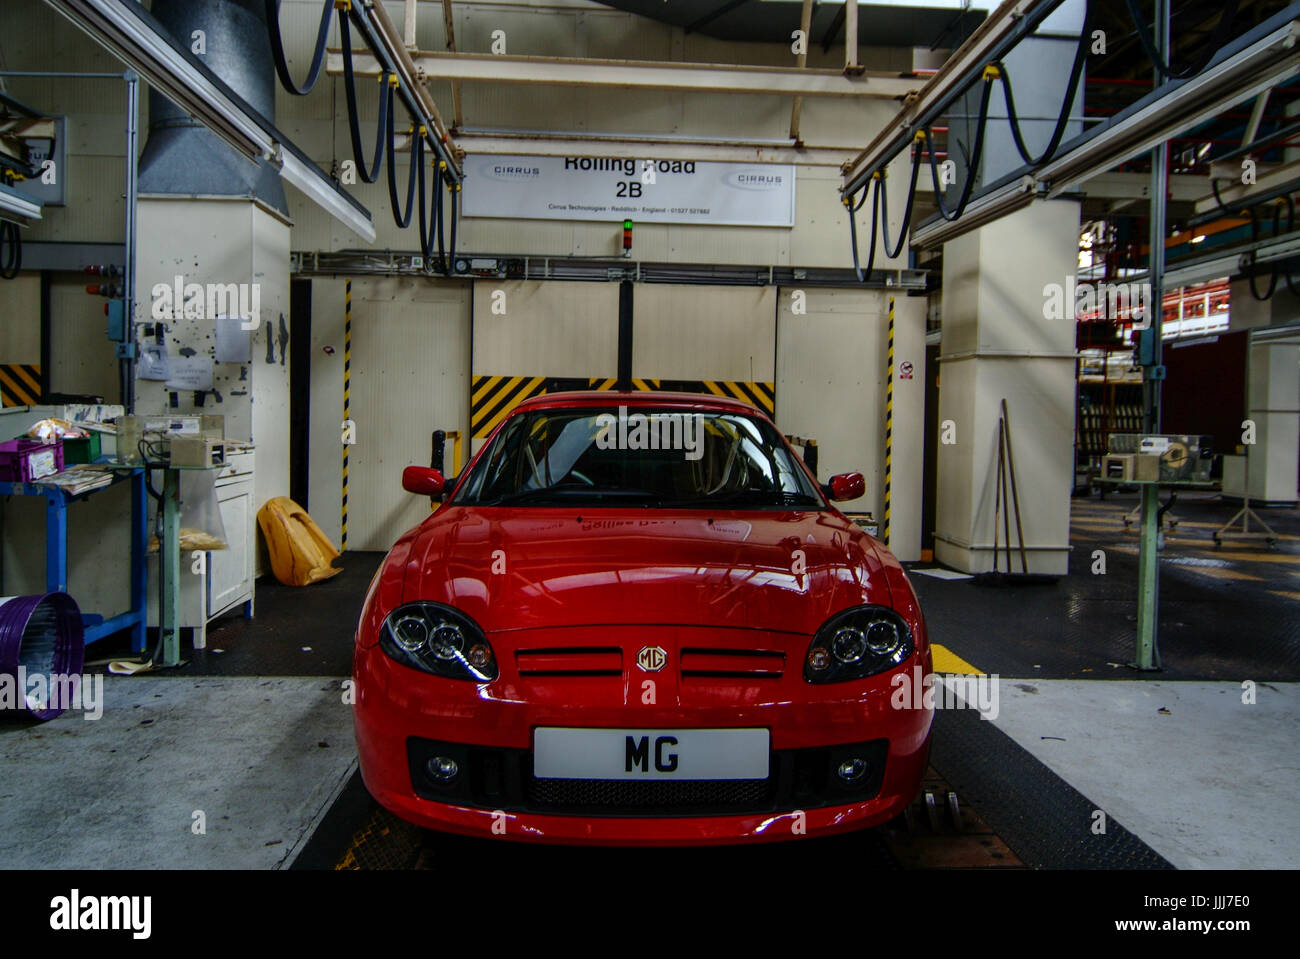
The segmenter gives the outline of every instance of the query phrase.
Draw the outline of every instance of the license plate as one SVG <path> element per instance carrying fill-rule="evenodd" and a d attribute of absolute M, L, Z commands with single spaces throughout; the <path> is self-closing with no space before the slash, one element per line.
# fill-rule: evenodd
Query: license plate
<path fill-rule="evenodd" d="M 544 727 L 536 729 L 534 743 L 534 775 L 539 778 L 610 780 L 733 780 L 766 779 L 769 774 L 770 730 L 758 728 L 724 729 L 610 729 Z"/>

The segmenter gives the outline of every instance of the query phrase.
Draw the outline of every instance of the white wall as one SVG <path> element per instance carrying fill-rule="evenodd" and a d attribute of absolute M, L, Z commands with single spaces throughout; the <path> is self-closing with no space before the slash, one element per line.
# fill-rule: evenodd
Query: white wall
<path fill-rule="evenodd" d="M 429 511 L 428 499 L 407 494 L 401 487 L 401 472 L 407 465 L 428 465 L 433 430 L 468 430 L 470 286 L 464 283 L 447 284 L 412 278 L 370 278 L 353 280 L 352 313 L 350 415 L 355 424 L 355 442 L 349 449 L 348 550 L 386 550 L 406 530 L 418 523 Z M 309 513 L 336 545 L 340 544 L 345 280 L 314 281 L 312 287 L 312 434 L 310 440 Z"/>
<path fill-rule="evenodd" d="M 871 512 L 879 522 L 884 518 L 885 434 L 889 295 L 881 291 L 804 289 L 806 314 L 793 313 L 795 289 L 782 288 L 778 302 L 777 391 L 777 422 L 784 433 L 818 440 L 818 479 L 824 482 L 833 474 L 862 471 L 866 482 L 865 496 L 838 506 L 849 512 Z M 895 296 L 895 380 L 891 499 L 891 549 L 903 560 L 919 559 L 925 368 L 924 333 L 924 299 Z M 897 367 L 904 359 L 913 362 L 914 379 L 897 380 Z"/>
<path fill-rule="evenodd" d="M 632 376 L 684 380 L 719 380 L 772 383 L 774 378 L 776 288 L 772 287 L 720 287 L 643 284 L 635 286 Z"/>

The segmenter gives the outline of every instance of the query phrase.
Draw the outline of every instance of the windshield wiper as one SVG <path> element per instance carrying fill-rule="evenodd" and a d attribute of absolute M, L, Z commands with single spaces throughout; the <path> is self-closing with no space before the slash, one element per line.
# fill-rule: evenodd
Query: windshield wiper
<path fill-rule="evenodd" d="M 749 488 L 744 488 L 713 495 L 675 501 L 666 501 L 665 506 L 679 508 L 718 507 L 732 505 L 777 506 L 820 508 L 822 504 L 815 498 L 807 494 L 792 491 Z"/>
<path fill-rule="evenodd" d="M 479 504 L 485 506 L 523 505 L 543 501 L 552 497 L 563 500 L 580 499 L 587 497 L 629 500 L 660 501 L 661 495 L 641 488 L 596 487 L 583 484 L 566 484 L 557 486 L 545 487 L 516 491 Z"/>

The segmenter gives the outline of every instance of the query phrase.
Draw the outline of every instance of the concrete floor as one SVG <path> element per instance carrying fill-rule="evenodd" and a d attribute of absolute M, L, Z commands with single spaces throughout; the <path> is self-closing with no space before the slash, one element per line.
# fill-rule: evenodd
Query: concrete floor
<path fill-rule="evenodd" d="M 145 675 L 105 678 L 103 716 L 93 722 L 72 711 L 46 724 L 2 722 L 0 731 L 0 868 L 9 869 L 273 869 L 288 864 L 334 799 L 356 764 L 351 707 L 344 704 L 337 678 L 220 678 Z M 206 815 L 206 835 L 193 832 L 196 810 Z"/>
<path fill-rule="evenodd" d="M 1001 680 L 997 727 L 1178 868 L 1254 869 L 1300 868 L 1300 755 L 1294 738 L 1300 725 L 1300 683 L 1260 683 L 1255 688 L 1256 704 L 1243 705 L 1241 683 L 1071 680 Z"/>

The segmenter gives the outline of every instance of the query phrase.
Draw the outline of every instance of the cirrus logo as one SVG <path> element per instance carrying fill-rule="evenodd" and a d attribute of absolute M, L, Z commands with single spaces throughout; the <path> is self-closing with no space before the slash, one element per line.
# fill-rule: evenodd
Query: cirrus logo
<path fill-rule="evenodd" d="M 783 185 L 785 178 L 783 174 L 758 171 L 738 171 L 727 174 L 723 179 L 727 184 L 741 189 L 754 190 L 773 190 L 778 189 Z"/>
<path fill-rule="evenodd" d="M 505 163 L 485 163 L 480 168 L 480 173 L 487 178 L 510 181 L 522 181 L 538 179 L 541 175 L 541 170 L 539 166 Z"/>

